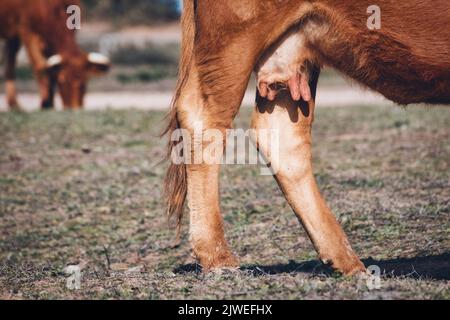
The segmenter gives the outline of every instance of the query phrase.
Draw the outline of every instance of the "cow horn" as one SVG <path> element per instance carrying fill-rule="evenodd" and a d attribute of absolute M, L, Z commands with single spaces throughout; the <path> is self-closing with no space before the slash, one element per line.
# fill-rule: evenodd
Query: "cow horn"
<path fill-rule="evenodd" d="M 52 68 L 57 66 L 61 64 L 63 59 L 62 58 L 62 57 L 59 53 L 48 58 L 47 63 L 47 67 Z"/>
<path fill-rule="evenodd" d="M 109 65 L 110 63 L 110 59 L 106 56 L 102 54 L 98 53 L 89 53 L 88 56 L 88 61 L 91 63 L 101 65 Z"/>

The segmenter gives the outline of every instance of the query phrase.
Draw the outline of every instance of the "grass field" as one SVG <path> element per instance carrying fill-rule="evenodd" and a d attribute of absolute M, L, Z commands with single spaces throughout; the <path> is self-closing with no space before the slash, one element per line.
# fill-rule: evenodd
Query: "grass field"
<path fill-rule="evenodd" d="M 233 249 L 241 259 L 241 271 L 201 274 L 191 255 L 187 232 L 188 220 L 183 224 L 183 242 L 178 248 L 171 248 L 175 235 L 168 227 L 161 199 L 161 185 L 166 164 L 158 164 L 164 155 L 164 139 L 158 138 L 163 122 L 163 113 L 130 111 L 86 112 L 47 112 L 26 114 L 6 113 L 0 115 L 0 298 L 33 299 L 73 298 L 208 299 L 283 299 L 360 299 L 416 299 L 450 299 L 450 108 L 424 108 L 351 107 L 318 109 L 314 131 L 315 173 L 322 191 L 347 232 L 354 247 L 367 265 L 378 265 L 384 272 L 379 290 L 369 290 L 363 280 L 340 277 L 321 266 L 311 245 L 272 178 L 259 176 L 257 168 L 245 166 L 224 167 L 222 181 L 222 202 L 228 239 Z M 64 269 L 68 264 L 82 267 L 81 290 L 67 290 Z M 250 112 L 245 108 L 236 122 L 238 127 L 247 127 Z"/>

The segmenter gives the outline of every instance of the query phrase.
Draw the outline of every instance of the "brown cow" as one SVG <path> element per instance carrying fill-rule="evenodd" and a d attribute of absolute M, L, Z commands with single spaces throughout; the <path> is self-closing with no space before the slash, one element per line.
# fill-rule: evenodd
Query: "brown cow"
<path fill-rule="evenodd" d="M 179 80 L 171 114 L 170 134 L 180 127 L 188 132 L 194 144 L 207 146 L 212 142 L 197 138 L 193 133 L 200 122 L 202 130 L 217 129 L 224 133 L 231 125 L 238 111 L 251 74 L 255 70 L 258 76 L 258 91 L 252 125 L 256 129 L 276 129 L 280 133 L 279 160 L 271 159 L 265 138 L 257 132 L 255 139 L 260 149 L 277 169 L 275 177 L 290 204 L 309 235 L 323 262 L 346 274 L 354 274 L 364 271 L 365 267 L 351 248 L 346 236 L 320 194 L 313 175 L 311 160 L 311 133 L 315 104 L 316 87 L 321 66 L 328 65 L 399 104 L 420 103 L 450 103 L 450 7 L 447 0 L 425 1 L 418 0 L 404 1 L 376 0 L 381 10 L 381 29 L 369 30 L 367 9 L 374 1 L 360 0 L 319 0 L 315 1 L 291 0 L 222 0 L 185 0 L 182 20 L 183 38 Z M 199 162 L 182 164 L 172 163 L 167 173 L 165 186 L 169 214 L 181 217 L 187 196 L 190 209 L 190 233 L 193 250 L 204 269 L 236 267 L 238 263 L 225 240 L 219 202 L 219 164 Z M 169 156 L 179 147 L 173 137 L 169 146 Z"/>
<path fill-rule="evenodd" d="M 12 108 L 19 108 L 16 96 L 15 79 L 16 57 L 22 42 L 25 47 L 39 83 L 42 108 L 51 108 L 54 104 L 54 88 L 57 84 L 65 108 L 80 108 L 83 104 L 83 99 L 86 89 L 86 84 L 89 76 L 105 72 L 109 69 L 109 59 L 99 54 L 87 54 L 80 49 L 76 42 L 75 31 L 68 28 L 66 23 L 69 16 L 66 11 L 69 5 L 80 5 L 79 0 L 2 0 L 0 4 L 0 38 L 6 39 L 6 92 L 8 105 Z"/>

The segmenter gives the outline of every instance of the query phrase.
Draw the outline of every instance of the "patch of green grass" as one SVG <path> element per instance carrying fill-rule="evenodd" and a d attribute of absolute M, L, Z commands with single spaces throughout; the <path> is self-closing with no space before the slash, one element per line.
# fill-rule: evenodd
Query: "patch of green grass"
<path fill-rule="evenodd" d="M 141 47 L 131 46 L 121 47 L 113 52 L 111 56 L 111 59 L 114 64 L 123 65 L 155 65 L 164 66 L 177 65 L 178 61 L 179 48 L 179 44 L 171 44 L 159 45 L 151 43 L 147 43 L 146 45 Z"/>
<path fill-rule="evenodd" d="M 156 66 L 151 66 L 141 67 L 136 71 L 132 73 L 121 73 L 117 74 L 117 79 L 120 83 L 127 84 L 135 82 L 143 82 L 143 83 L 156 81 L 168 78 L 172 78 L 176 76 L 177 72 L 177 68 L 174 66 L 158 65 L 154 65 Z"/>
<path fill-rule="evenodd" d="M 26 80 L 31 80 L 34 78 L 34 74 L 32 69 L 31 66 L 18 66 L 16 70 L 16 75 L 17 79 L 25 81 Z"/>

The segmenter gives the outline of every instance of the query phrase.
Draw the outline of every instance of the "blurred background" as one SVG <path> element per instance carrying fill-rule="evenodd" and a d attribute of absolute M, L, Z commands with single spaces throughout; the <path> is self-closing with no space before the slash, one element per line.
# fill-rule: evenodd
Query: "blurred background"
<path fill-rule="evenodd" d="M 97 83 L 100 89 L 114 89 L 126 87 L 130 89 L 141 88 L 143 84 L 147 88 L 150 83 L 158 83 L 157 88 L 164 89 L 171 87 L 176 76 L 181 34 L 178 21 L 181 13 L 181 0 L 156 0 L 152 1 L 142 0 L 133 1 L 117 0 L 84 0 L 85 23 L 82 30 L 79 34 L 79 44 L 88 51 L 98 51 L 110 57 L 115 68 L 105 81 Z"/>
<path fill-rule="evenodd" d="M 132 1 L 120 0 L 82 0 L 82 27 L 78 34 L 78 41 L 83 50 L 100 52 L 110 57 L 113 65 L 112 71 L 105 76 L 92 79 L 89 83 L 88 95 L 86 97 L 86 109 L 122 109 L 127 108 L 150 109 L 166 109 L 169 105 L 175 85 L 181 36 L 179 21 L 182 9 L 182 0 L 136 0 Z M 374 105 L 387 102 L 376 94 L 362 91 L 358 88 L 353 88 L 334 72 L 326 69 L 321 76 L 320 85 L 322 87 L 319 104 L 324 105 L 332 105 L 365 104 Z M 19 99 L 25 110 L 37 110 L 39 103 L 36 84 L 25 50 L 21 50 L 17 72 L 17 83 Z M 0 70 L 0 111 L 7 111 L 4 95 L 4 68 L 2 59 Z M 253 80 L 249 86 L 250 89 L 244 100 L 243 105 L 252 105 L 255 94 Z M 56 108 L 61 110 L 61 100 L 57 97 Z"/>
<path fill-rule="evenodd" d="M 118 0 L 82 0 L 82 26 L 78 33 L 78 42 L 84 50 L 101 52 L 111 58 L 113 65 L 111 72 L 106 76 L 90 80 L 89 92 L 95 95 L 87 97 L 87 106 L 93 108 L 106 107 L 119 101 L 110 95 L 110 99 L 104 94 L 118 91 L 125 92 L 164 92 L 172 90 L 176 81 L 177 65 L 181 35 L 178 21 L 181 13 L 182 0 L 136 0 L 132 1 Z M 18 60 L 17 82 L 19 98 L 26 110 L 37 109 L 39 102 L 37 94 L 37 85 L 25 51 L 22 47 Z M 4 60 L 2 56 L 1 63 L 0 81 L 1 91 L 0 110 L 6 110 L 4 98 Z M 127 100 L 130 105 L 144 105 L 152 101 L 151 97 L 143 103 L 138 93 L 136 100 L 141 102 L 137 103 Z M 161 106 L 167 103 L 166 93 L 162 102 L 156 104 Z M 57 106 L 61 102 L 57 97 Z M 5 44 L 0 40 L 0 47 Z"/>

